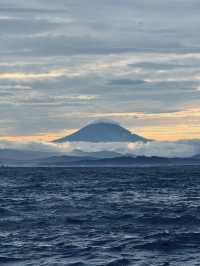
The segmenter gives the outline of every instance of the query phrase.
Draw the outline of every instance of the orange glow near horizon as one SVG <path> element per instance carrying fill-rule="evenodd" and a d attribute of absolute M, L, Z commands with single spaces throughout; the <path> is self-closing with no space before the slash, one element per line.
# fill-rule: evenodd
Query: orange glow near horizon
<path fill-rule="evenodd" d="M 55 132 L 44 134 L 46 133 L 34 135 L 18 136 L 4 136 L 0 137 L 0 140 L 3 140 L 21 142 L 41 141 L 48 142 L 48 141 L 52 141 L 56 139 L 61 138 L 67 135 L 69 135 L 75 132 L 77 130 L 75 129 L 68 129 L 70 130 L 66 130 L 59 132 Z"/>
<path fill-rule="evenodd" d="M 188 125 L 169 125 L 163 126 L 165 125 L 161 125 L 157 126 L 143 126 L 145 127 L 131 129 L 132 132 L 150 139 L 152 139 L 160 141 L 174 141 L 188 139 L 200 139 L 200 126 Z"/>
<path fill-rule="evenodd" d="M 160 141 L 175 141 L 183 139 L 200 139 L 200 124 L 199 126 L 181 125 L 161 125 L 157 126 L 144 126 L 140 127 L 130 128 L 129 129 L 131 132 L 142 136 L 149 139 L 152 139 Z M 68 130 L 64 130 L 59 132 L 55 132 L 44 134 L 46 133 L 34 135 L 20 136 L 4 136 L 0 137 L 0 140 L 3 140 L 21 142 L 26 141 L 24 142 L 35 141 L 42 141 L 46 142 L 54 140 L 71 134 L 78 130 L 79 129 L 70 129 Z"/>

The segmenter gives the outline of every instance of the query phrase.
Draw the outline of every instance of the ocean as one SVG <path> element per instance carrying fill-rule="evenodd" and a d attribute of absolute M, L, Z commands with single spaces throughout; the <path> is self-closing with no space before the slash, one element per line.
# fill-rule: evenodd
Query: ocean
<path fill-rule="evenodd" d="M 124 266 L 128 265 L 141 266 L 187 266 L 200 265 L 200 167 L 196 166 L 174 167 L 116 168 L 0 168 L 0 266 L 60 266 L 64 265 L 77 266 Z"/>

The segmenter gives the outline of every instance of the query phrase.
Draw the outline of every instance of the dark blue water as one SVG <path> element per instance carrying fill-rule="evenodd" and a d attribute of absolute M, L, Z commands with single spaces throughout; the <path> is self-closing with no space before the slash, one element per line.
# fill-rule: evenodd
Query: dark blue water
<path fill-rule="evenodd" d="M 142 266 L 165 266 L 169 265 L 180 266 L 200 265 L 200 167 L 163 167 L 159 168 L 106 169 L 84 168 L 80 169 L 46 168 L 4 168 L 0 169 L 0 265 L 27 266 L 53 265 L 94 266 L 100 265 L 115 266 L 137 265 Z"/>

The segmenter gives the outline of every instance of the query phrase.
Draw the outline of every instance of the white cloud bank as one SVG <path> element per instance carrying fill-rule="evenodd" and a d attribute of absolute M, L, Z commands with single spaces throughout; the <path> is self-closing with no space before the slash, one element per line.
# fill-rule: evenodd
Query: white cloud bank
<path fill-rule="evenodd" d="M 154 141 L 152 142 L 131 144 L 129 144 L 129 149 L 131 149 L 133 154 L 137 156 L 148 156 L 146 157 L 155 156 L 171 158 L 177 157 L 181 158 L 185 158 L 194 156 L 198 154 L 200 150 L 200 144 L 197 146 L 193 144 L 187 143 L 169 142 Z"/>
<path fill-rule="evenodd" d="M 164 142 L 154 141 L 146 143 L 136 142 L 138 143 L 118 142 L 102 143 L 80 142 L 68 142 L 61 144 L 52 143 L 46 142 L 22 142 L 4 141 L 0 141 L 0 149 L 9 149 L 26 150 L 48 152 L 59 152 L 67 154 L 71 152 L 76 149 L 86 152 L 111 151 L 120 153 L 124 155 L 143 156 L 152 157 L 150 156 L 155 156 L 171 158 L 177 157 L 181 158 L 185 158 L 194 156 L 200 153 L 200 141 L 194 142 L 190 141 L 186 142 Z"/>

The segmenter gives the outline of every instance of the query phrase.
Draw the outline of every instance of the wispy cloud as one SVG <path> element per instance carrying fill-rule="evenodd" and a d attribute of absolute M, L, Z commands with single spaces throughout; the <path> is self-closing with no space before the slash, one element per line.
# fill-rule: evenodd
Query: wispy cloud
<path fill-rule="evenodd" d="M 72 78 L 83 77 L 97 75 L 104 75 L 106 79 L 107 77 L 113 78 L 110 82 L 113 86 L 120 85 L 138 85 L 144 83 L 173 82 L 190 81 L 194 81 L 198 82 L 200 79 L 200 54 L 186 54 L 188 55 L 170 54 L 167 55 L 163 54 L 149 54 L 147 53 L 138 55 L 133 53 L 122 56 L 117 55 L 97 57 L 88 56 L 77 62 L 76 62 L 74 58 L 71 59 L 73 63 L 69 61 L 61 68 L 55 67 L 46 71 L 41 70 L 43 65 L 38 62 L 38 67 L 38 71 L 23 71 L 0 72 L 0 80 L 14 80 L 18 81 L 45 80 L 63 78 L 61 77 Z M 180 68 L 178 65 L 172 69 L 167 67 L 165 69 L 157 68 L 146 68 L 145 65 L 153 62 L 159 64 L 167 63 L 171 64 L 177 60 L 181 61 L 186 66 Z M 188 69 L 187 62 L 191 62 L 195 58 L 199 64 L 193 68 Z M 17 67 L 17 63 L 6 63 L 9 66 Z M 24 66 L 32 64 L 24 62 Z M 131 67 L 133 63 L 137 67 Z M 83 62 L 87 59 L 87 63 Z"/>
<path fill-rule="evenodd" d="M 153 113 L 135 112 L 126 112 L 104 113 L 90 114 L 91 117 L 112 117 L 132 117 L 138 119 L 158 119 L 177 118 L 186 118 L 195 117 L 200 118 L 200 108 L 191 108 L 189 109 L 171 112 Z"/>
<path fill-rule="evenodd" d="M 38 80 L 51 79 L 58 78 L 63 76 L 74 77 L 78 76 L 79 74 L 71 72 L 66 70 L 60 69 L 56 70 L 53 70 L 48 72 L 40 73 L 31 73 L 21 72 L 17 72 L 11 73 L 13 72 L 4 73 L 0 73 L 0 80 L 20 80 L 24 81 L 29 80 Z"/>

